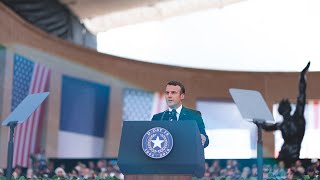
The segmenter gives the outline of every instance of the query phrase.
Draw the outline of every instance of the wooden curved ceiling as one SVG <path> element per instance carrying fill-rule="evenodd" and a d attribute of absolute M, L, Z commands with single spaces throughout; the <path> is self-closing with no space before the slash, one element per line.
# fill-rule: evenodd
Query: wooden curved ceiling
<path fill-rule="evenodd" d="M 94 33 L 105 31 L 111 28 L 147 21 L 157 20 L 189 13 L 196 11 L 212 8 L 222 8 L 228 5 L 243 1 L 244 0 L 183 0 L 185 1 L 177 0 L 123 0 L 119 1 L 111 0 L 59 0 L 64 4 L 70 8 L 84 23 L 89 30 Z"/>
<path fill-rule="evenodd" d="M 194 100 L 199 97 L 224 98 L 230 98 L 228 91 L 229 87 L 251 89 L 256 89 L 263 93 L 270 102 L 280 98 L 282 94 L 287 94 L 287 97 L 296 97 L 296 91 L 286 91 L 289 89 L 296 89 L 297 73 L 269 73 L 247 72 L 237 72 L 206 70 L 176 67 L 149 63 L 140 62 L 114 56 L 98 53 L 96 51 L 81 47 L 68 42 L 48 34 L 38 29 L 26 22 L 5 6 L 0 3 L 0 25 L 2 28 L 0 32 L 0 44 L 6 45 L 15 44 L 20 44 L 28 46 L 64 59 L 69 62 L 76 63 L 117 78 L 117 79 L 154 91 L 158 91 L 169 80 L 175 79 L 183 82 L 193 93 L 190 98 Z M 319 98 L 320 86 L 318 85 L 320 72 L 313 72 L 308 75 L 309 89 L 312 90 L 308 94 L 309 98 L 314 99 Z"/>

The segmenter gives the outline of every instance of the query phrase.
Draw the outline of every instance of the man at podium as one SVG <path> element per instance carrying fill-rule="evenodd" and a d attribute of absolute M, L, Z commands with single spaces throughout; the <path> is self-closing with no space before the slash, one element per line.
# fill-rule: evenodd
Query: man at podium
<path fill-rule="evenodd" d="M 202 144 L 204 148 L 208 146 L 209 142 L 208 136 L 207 135 L 205 131 L 205 126 L 203 120 L 201 116 L 201 113 L 202 112 L 187 108 L 182 105 L 182 102 L 185 97 L 185 89 L 184 85 L 180 82 L 176 81 L 171 81 L 167 83 L 165 93 L 166 102 L 169 108 L 169 109 L 163 112 L 156 114 L 152 117 L 152 121 L 179 121 L 192 120 L 196 121 L 199 129 L 202 142 Z"/>

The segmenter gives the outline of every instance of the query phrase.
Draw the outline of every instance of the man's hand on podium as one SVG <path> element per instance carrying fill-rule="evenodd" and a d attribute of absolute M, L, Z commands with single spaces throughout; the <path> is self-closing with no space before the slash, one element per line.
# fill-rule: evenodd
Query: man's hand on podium
<path fill-rule="evenodd" d="M 202 134 L 200 134 L 202 142 L 203 147 L 206 141 L 206 137 Z"/>

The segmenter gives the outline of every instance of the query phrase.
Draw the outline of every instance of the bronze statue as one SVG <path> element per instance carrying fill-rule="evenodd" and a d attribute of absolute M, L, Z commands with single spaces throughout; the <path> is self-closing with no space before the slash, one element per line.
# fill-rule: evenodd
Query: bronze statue
<path fill-rule="evenodd" d="M 297 102 L 295 111 L 293 115 L 291 115 L 291 107 L 290 103 L 288 99 L 283 99 L 280 103 L 278 108 L 278 112 L 283 116 L 283 121 L 272 125 L 268 124 L 263 124 L 262 127 L 264 130 L 269 131 L 279 130 L 281 131 L 284 142 L 278 157 L 278 160 L 284 161 L 287 167 L 291 166 L 292 163 L 299 159 L 300 153 L 301 145 L 305 132 L 306 121 L 305 120 L 304 114 L 306 99 L 306 74 L 310 65 L 309 61 L 307 65 L 300 73 L 299 88 L 299 95 L 297 98 Z"/>

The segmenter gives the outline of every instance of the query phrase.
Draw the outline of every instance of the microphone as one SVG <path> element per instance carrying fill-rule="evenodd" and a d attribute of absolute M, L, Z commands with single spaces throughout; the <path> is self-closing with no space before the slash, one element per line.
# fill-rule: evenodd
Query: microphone
<path fill-rule="evenodd" d="M 165 110 L 161 117 L 160 121 L 162 121 L 165 113 L 169 110 L 167 108 L 166 112 Z"/>

